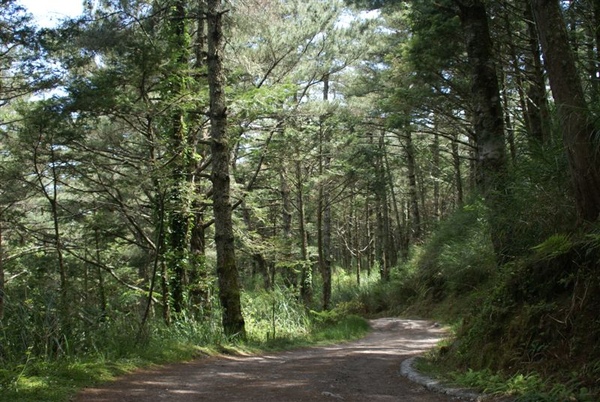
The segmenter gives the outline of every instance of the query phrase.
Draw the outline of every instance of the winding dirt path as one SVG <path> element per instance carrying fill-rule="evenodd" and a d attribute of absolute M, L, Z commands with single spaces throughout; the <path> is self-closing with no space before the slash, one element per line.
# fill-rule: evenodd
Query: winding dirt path
<path fill-rule="evenodd" d="M 358 341 L 332 346 L 312 348 L 267 355 L 246 357 L 234 356 L 205 358 L 190 362 L 165 366 L 152 370 L 145 370 L 131 374 L 97 388 L 85 389 L 74 398 L 75 402 L 126 402 L 251 401 L 386 401 L 433 402 L 452 401 L 449 396 L 433 393 L 399 375 L 400 361 L 434 346 L 445 334 L 427 321 L 384 318 L 370 321 L 373 331 L 366 337 Z"/>

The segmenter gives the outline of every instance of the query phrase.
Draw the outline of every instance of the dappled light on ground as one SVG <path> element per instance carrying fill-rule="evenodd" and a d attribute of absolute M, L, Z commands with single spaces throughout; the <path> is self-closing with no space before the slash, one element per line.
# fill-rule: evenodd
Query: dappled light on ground
<path fill-rule="evenodd" d="M 444 332 L 427 321 L 383 318 L 370 321 L 374 330 L 366 337 L 358 341 L 331 346 L 305 349 L 261 356 L 229 356 L 205 359 L 138 372 L 101 387 L 86 389 L 75 398 L 75 402 L 178 401 L 297 401 L 320 400 L 375 401 L 439 402 L 450 401 L 449 397 L 432 393 L 400 376 L 398 372 L 402 360 L 432 347 L 444 336 Z"/>

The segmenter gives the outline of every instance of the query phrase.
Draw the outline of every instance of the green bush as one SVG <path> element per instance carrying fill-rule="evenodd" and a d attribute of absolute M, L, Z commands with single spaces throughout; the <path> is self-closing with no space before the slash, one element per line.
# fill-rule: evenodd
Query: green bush
<path fill-rule="evenodd" d="M 473 291 L 486 282 L 495 271 L 496 263 L 486 218 L 487 211 L 480 199 L 462 208 L 441 224 L 421 250 L 414 255 L 414 263 L 417 268 L 416 273 L 420 286 L 434 302 L 438 302 L 450 295 Z"/>

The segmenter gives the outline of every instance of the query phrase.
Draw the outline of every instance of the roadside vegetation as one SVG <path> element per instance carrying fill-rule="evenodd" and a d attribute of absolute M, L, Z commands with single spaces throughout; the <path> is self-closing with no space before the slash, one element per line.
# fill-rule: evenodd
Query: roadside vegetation
<path fill-rule="evenodd" d="M 103 323 L 82 345 L 73 345 L 74 350 L 65 350 L 61 357 L 43 356 L 28 350 L 26 360 L 15 356 L 13 360 L 5 360 L 0 370 L 0 401 L 5 402 L 62 402 L 67 401 L 78 389 L 109 381 L 138 369 L 150 366 L 177 362 L 223 354 L 255 354 L 268 351 L 288 350 L 301 347 L 342 342 L 362 337 L 369 331 L 366 319 L 336 309 L 321 313 L 306 310 L 292 293 L 281 288 L 272 291 L 249 292 L 245 294 L 245 315 L 247 319 L 248 337 L 245 341 L 225 337 L 216 320 L 208 319 L 202 323 L 192 319 L 181 319 L 171 326 L 165 326 L 161 320 L 151 320 L 141 334 L 139 324 L 131 320 L 121 320 Z M 21 331 L 25 329 L 5 325 L 0 328 L 7 340 L 7 331 Z M 27 334 L 24 330 L 22 336 L 33 336 Z"/>
<path fill-rule="evenodd" d="M 0 13 L 0 400 L 61 401 L 80 386 L 105 380 L 140 367 L 218 353 L 248 353 L 357 338 L 366 332 L 365 316 L 398 315 L 434 319 L 452 326 L 452 336 L 427 363 L 456 381 L 528 401 L 600 401 L 600 162 L 600 1 L 518 0 L 244 0 L 118 0 L 87 1 L 81 15 L 41 28 L 18 0 L 1 0 Z"/>
<path fill-rule="evenodd" d="M 391 282 L 363 288 L 353 300 L 358 311 L 368 315 L 398 314 L 409 317 L 429 318 L 447 324 L 450 329 L 450 337 L 418 363 L 419 369 L 459 386 L 472 387 L 489 394 L 514 397 L 518 401 L 596 401 L 600 396 L 600 323 L 597 312 L 600 307 L 600 282 L 598 274 L 600 255 L 600 227 L 593 224 L 580 229 L 575 225 L 574 212 L 561 183 L 556 180 L 563 165 L 560 154 L 546 155 L 544 159 L 554 161 L 537 171 L 525 169 L 515 173 L 511 184 L 516 190 L 507 216 L 500 217 L 506 222 L 505 228 L 520 246 L 520 251 L 498 269 L 496 264 L 488 226 L 489 213 L 479 199 L 473 198 L 458 211 L 440 224 L 423 244 L 413 247 L 409 259 L 395 270 Z"/>

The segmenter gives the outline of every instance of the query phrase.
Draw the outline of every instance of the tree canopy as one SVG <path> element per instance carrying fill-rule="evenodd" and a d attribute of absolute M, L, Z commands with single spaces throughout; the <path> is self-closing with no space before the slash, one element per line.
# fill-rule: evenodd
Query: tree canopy
<path fill-rule="evenodd" d="M 104 326 L 129 317 L 141 342 L 154 325 L 175 326 L 183 322 L 218 323 L 219 331 L 231 338 L 251 336 L 243 297 L 254 288 L 274 292 L 283 287 L 309 312 L 337 309 L 336 272 L 350 274 L 357 286 L 373 275 L 382 283 L 407 280 L 409 262 L 421 253 L 447 259 L 447 264 L 422 263 L 409 274 L 419 279 L 413 290 L 439 299 L 477 287 L 493 274 L 504 273 L 557 233 L 595 233 L 600 205 L 598 146 L 600 8 L 597 1 L 434 1 L 218 0 L 88 1 L 83 14 L 51 28 L 36 28 L 30 14 L 14 0 L 0 1 L 0 334 L 8 342 L 0 348 L 0 362 L 16 361 L 25 351 L 47 358 L 92 350 Z M 477 238 L 479 261 L 458 266 L 460 242 Z"/>

